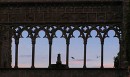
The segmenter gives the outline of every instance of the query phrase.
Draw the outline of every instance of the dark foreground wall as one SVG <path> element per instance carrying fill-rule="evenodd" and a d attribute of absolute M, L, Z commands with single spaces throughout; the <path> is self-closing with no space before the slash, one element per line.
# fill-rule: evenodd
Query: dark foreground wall
<path fill-rule="evenodd" d="M 113 69 L 65 69 L 67 70 L 60 69 L 62 70 L 56 69 L 58 70 L 54 69 L 0 69 L 0 77 L 128 77 L 128 73 L 126 71 L 128 70 L 120 69 L 115 69 L 117 70 Z"/>

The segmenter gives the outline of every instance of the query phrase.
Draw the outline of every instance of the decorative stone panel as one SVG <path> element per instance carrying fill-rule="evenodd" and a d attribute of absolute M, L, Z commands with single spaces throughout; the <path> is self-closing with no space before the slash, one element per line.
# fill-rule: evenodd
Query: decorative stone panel
<path fill-rule="evenodd" d="M 93 4 L 85 3 L 78 4 L 76 3 L 67 3 L 66 5 L 58 4 L 40 4 L 34 4 L 30 3 L 23 5 L 22 4 L 20 5 L 14 3 L 12 4 L 8 4 L 6 7 L 5 4 L 2 4 L 0 8 L 0 23 L 45 23 L 49 22 L 58 23 L 71 23 L 80 22 L 85 23 L 90 22 L 94 23 L 103 22 L 122 22 L 122 15 L 123 10 L 122 8 L 122 4 L 121 2 L 110 4 L 106 2 L 106 4 L 102 3 L 91 3 Z"/>

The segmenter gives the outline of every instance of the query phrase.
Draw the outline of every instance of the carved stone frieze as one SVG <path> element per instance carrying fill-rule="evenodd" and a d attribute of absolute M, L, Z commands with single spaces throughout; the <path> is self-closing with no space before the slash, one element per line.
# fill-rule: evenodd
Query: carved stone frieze
<path fill-rule="evenodd" d="M 0 49 L 1 54 L 0 61 L 1 67 L 10 67 L 11 65 L 11 42 L 12 38 L 14 38 L 16 46 L 16 54 L 15 58 L 16 66 L 18 65 L 17 56 L 19 40 L 21 38 L 23 38 L 23 34 L 22 36 L 23 31 L 27 31 L 28 33 L 27 37 L 32 39 L 32 49 L 34 52 L 34 46 L 36 38 L 40 38 L 39 31 L 44 31 L 45 33 L 42 38 L 46 38 L 48 39 L 49 47 L 49 52 L 51 52 L 51 49 L 53 38 L 57 38 L 56 32 L 59 30 L 62 32 L 61 38 L 65 38 L 67 46 L 66 50 L 69 51 L 69 47 L 70 41 L 71 38 L 75 38 L 74 33 L 74 31 L 78 30 L 80 34 L 78 36 L 83 39 L 84 47 L 84 52 L 86 49 L 87 39 L 92 37 L 91 33 L 94 29 L 97 33 L 98 34 L 94 37 L 98 37 L 100 40 L 102 45 L 103 45 L 104 39 L 108 37 L 109 37 L 108 33 L 111 29 L 115 31 L 115 36 L 113 37 L 117 37 L 119 40 L 119 44 L 121 41 L 123 45 L 125 40 L 126 39 L 121 39 L 126 35 L 122 32 L 124 31 L 123 24 L 124 17 L 123 12 L 123 1 L 121 0 L 93 0 L 69 2 L 64 2 L 65 0 L 64 1 L 51 3 L 52 2 L 35 2 L 37 3 L 29 2 L 22 3 L 17 2 L 7 3 L 1 3 L 1 0 L 0 3 L 0 41 L 2 46 L 0 46 L 1 50 Z M 120 52 L 125 52 L 125 50 L 124 46 L 120 44 L 121 48 Z M 84 55 L 84 65 L 86 65 L 85 62 L 86 58 Z M 34 65 L 34 60 L 32 60 L 32 65 Z M 49 57 L 49 62 L 51 61 L 51 57 Z M 101 47 L 102 51 L 103 51 L 103 46 Z M 34 58 L 34 57 L 35 56 L 31 57 Z M 103 60 L 100 61 L 103 62 Z M 68 62 L 67 60 L 66 63 Z"/>
<path fill-rule="evenodd" d="M 52 39 L 57 37 L 56 32 L 58 30 L 62 31 L 62 36 L 60 37 L 67 39 L 67 38 L 71 38 L 76 37 L 73 34 L 74 31 L 78 30 L 80 33 L 79 37 L 84 38 L 82 39 L 87 39 L 91 37 L 91 32 L 92 30 L 96 30 L 97 32 L 96 38 L 97 37 L 99 37 L 101 39 L 106 39 L 104 38 L 109 37 L 108 34 L 109 30 L 114 30 L 115 32 L 115 36 L 113 37 L 117 37 L 120 40 L 122 37 L 122 32 L 121 27 L 122 26 L 113 24 L 109 25 L 94 25 L 90 24 L 86 25 L 77 25 L 77 26 L 70 24 L 72 25 L 67 24 L 69 25 L 41 25 L 33 26 L 35 25 L 29 26 L 12 26 L 12 37 L 16 39 L 18 38 L 22 38 L 23 37 L 22 34 L 23 31 L 27 31 L 28 32 L 28 36 L 26 37 L 33 38 L 31 37 L 37 38 L 41 37 L 39 35 L 39 33 L 42 29 L 45 33 L 44 38 Z"/>
<path fill-rule="evenodd" d="M 78 5 L 70 5 L 72 4 L 64 6 L 60 5 L 54 6 L 55 5 L 49 6 L 45 5 L 25 6 L 22 5 L 20 6 L 13 5 L 17 7 L 9 6 L 0 7 L 0 23 L 38 23 L 55 22 L 63 23 L 66 22 L 70 23 L 79 22 L 111 22 L 121 22 L 122 18 L 122 14 L 123 10 L 121 5 L 101 5 L 103 4 L 95 5 L 89 5 L 85 4 L 80 6 Z"/>

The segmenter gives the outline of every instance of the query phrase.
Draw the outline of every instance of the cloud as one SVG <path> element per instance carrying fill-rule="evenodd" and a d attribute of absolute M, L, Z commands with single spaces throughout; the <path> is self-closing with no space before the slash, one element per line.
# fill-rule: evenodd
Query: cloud
<path fill-rule="evenodd" d="M 48 68 L 48 65 L 50 64 L 45 63 L 47 64 L 43 63 L 35 63 L 35 67 L 38 68 Z M 18 66 L 20 68 L 31 68 L 31 64 L 27 63 L 19 63 Z M 16 65 L 12 64 L 12 68 L 13 67 Z"/>
<path fill-rule="evenodd" d="M 74 59 L 71 61 L 84 61 L 84 59 Z M 93 59 L 87 59 L 87 61 L 96 61 Z"/>
<path fill-rule="evenodd" d="M 87 61 L 97 61 L 94 59 L 87 59 Z"/>
<path fill-rule="evenodd" d="M 94 59 L 87 59 L 86 63 L 87 61 L 87 67 L 92 68 L 100 68 L 101 64 L 100 62 L 96 62 L 98 61 Z M 77 67 L 75 68 L 79 67 L 82 67 L 83 65 L 83 63 L 84 59 L 74 59 L 69 61 L 71 67 Z M 113 68 L 113 63 L 104 63 L 104 68 Z M 91 62 L 88 62 L 89 61 Z"/>
<path fill-rule="evenodd" d="M 20 57 L 32 57 L 32 55 L 20 55 Z"/>
<path fill-rule="evenodd" d="M 103 65 L 105 66 L 103 67 L 108 68 L 113 68 L 114 67 L 113 63 L 108 63 Z"/>
<path fill-rule="evenodd" d="M 84 60 L 85 59 L 73 59 L 69 61 L 70 66 L 73 67 L 77 67 L 75 68 L 79 67 L 82 67 Z M 94 59 L 87 59 L 86 63 L 87 62 L 89 61 L 92 62 L 97 61 Z"/>
<path fill-rule="evenodd" d="M 79 65 L 83 64 L 83 61 L 79 61 L 73 60 L 68 62 L 72 65 L 76 64 L 77 65 L 78 64 Z"/>

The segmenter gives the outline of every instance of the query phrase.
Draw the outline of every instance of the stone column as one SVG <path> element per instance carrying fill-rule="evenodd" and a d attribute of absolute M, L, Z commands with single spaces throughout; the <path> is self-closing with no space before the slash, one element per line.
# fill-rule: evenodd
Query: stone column
<path fill-rule="evenodd" d="M 19 38 L 15 38 L 15 64 L 14 68 L 18 68 L 18 48 L 19 42 Z"/>
<path fill-rule="evenodd" d="M 103 64 L 105 63 L 103 63 L 104 61 L 103 62 L 104 56 L 104 40 L 101 40 L 101 68 L 104 68 Z"/>
<path fill-rule="evenodd" d="M 124 59 L 123 60 L 124 60 L 123 63 L 124 65 L 124 63 L 127 59 L 128 65 L 129 67 L 130 65 L 130 0 L 124 0 L 123 7 L 123 33 L 124 31 L 123 35 L 125 36 L 123 36 L 125 43 L 124 48 L 125 46 L 125 49 L 123 53 L 124 54 L 122 54 Z M 125 57 L 126 58 L 124 58 L 124 57 Z"/>
<path fill-rule="evenodd" d="M 51 65 L 51 61 L 52 49 L 52 40 L 49 40 L 49 67 Z"/>
<path fill-rule="evenodd" d="M 86 68 L 86 47 L 87 43 L 88 42 L 84 41 L 84 63 L 83 68 Z"/>
<path fill-rule="evenodd" d="M 70 41 L 68 39 L 66 42 L 66 64 L 68 68 L 69 66 L 69 47 Z"/>
<path fill-rule="evenodd" d="M 118 54 L 119 58 L 118 56 L 119 62 L 119 68 L 121 68 L 122 64 L 122 60 L 123 54 L 122 56 L 123 52 L 124 51 L 122 51 L 124 46 L 123 46 L 122 42 L 123 43 L 122 39 L 121 38 L 123 37 L 119 38 L 119 53 Z"/>
<path fill-rule="evenodd" d="M 1 57 L 2 53 L 1 55 L 2 47 L 2 42 L 0 38 L 0 69 L 1 67 Z M 1 36 L 0 35 L 0 37 L 1 37 Z"/>
<path fill-rule="evenodd" d="M 31 68 L 35 68 L 34 64 L 35 60 L 35 50 L 36 38 L 32 38 L 32 64 Z"/>

